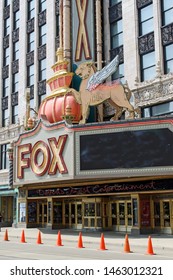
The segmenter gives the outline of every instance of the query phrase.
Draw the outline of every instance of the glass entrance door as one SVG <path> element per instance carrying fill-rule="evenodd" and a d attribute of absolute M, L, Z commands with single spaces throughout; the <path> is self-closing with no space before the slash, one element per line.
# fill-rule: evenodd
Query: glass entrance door
<path fill-rule="evenodd" d="M 118 214 L 119 218 L 119 231 L 126 231 L 125 215 L 125 202 L 119 202 L 118 204 L 118 208 L 119 216 Z"/>
<path fill-rule="evenodd" d="M 125 201 L 111 202 L 110 212 L 111 210 L 110 217 L 110 224 L 113 229 L 117 231 L 125 231 L 127 232 L 131 230 L 132 224 L 132 204 L 130 200 L 123 200 Z"/>
<path fill-rule="evenodd" d="M 164 227 L 170 227 L 170 202 L 168 201 L 163 201 L 163 223 Z"/>
<path fill-rule="evenodd" d="M 101 207 L 101 203 L 100 199 L 99 201 L 95 199 L 91 199 L 89 200 L 84 202 L 84 228 L 98 228 L 102 227 Z"/>
<path fill-rule="evenodd" d="M 47 222 L 47 202 L 39 202 L 39 206 L 38 208 L 39 214 L 38 212 L 39 223 L 42 227 L 46 226 Z"/>
<path fill-rule="evenodd" d="M 164 233 L 171 233 L 171 206 L 172 200 L 160 200 L 158 199 L 157 201 L 153 201 L 154 213 L 154 226 L 156 230 L 159 230 Z"/>
<path fill-rule="evenodd" d="M 62 220 L 63 206 L 62 201 L 57 202 L 56 200 L 54 203 L 53 201 L 53 223 L 58 225 L 62 225 Z"/>
<path fill-rule="evenodd" d="M 82 228 L 82 202 L 73 202 L 75 203 L 71 203 L 71 208 L 70 223 L 73 228 L 77 228 L 78 229 Z"/>
<path fill-rule="evenodd" d="M 160 227 L 161 226 L 160 215 L 160 201 L 155 201 L 154 204 L 154 226 L 156 227 Z"/>

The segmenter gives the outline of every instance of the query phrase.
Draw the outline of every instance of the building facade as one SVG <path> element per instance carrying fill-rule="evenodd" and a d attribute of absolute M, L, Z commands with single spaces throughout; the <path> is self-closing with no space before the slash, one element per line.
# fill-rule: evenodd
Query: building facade
<path fill-rule="evenodd" d="M 6 0 L 0 2 L 1 7 L 0 11 L 0 41 L 2 52 L 0 58 L 0 87 L 1 91 L 0 116 L 0 145 L 1 151 L 0 174 L 0 210 L 4 223 L 15 224 L 21 223 L 21 215 L 25 216 L 25 222 L 26 226 L 32 225 L 28 212 L 33 208 L 37 216 L 37 222 L 33 222 L 33 226 L 47 225 L 56 226 L 77 226 L 84 228 L 88 222 L 88 228 L 113 228 L 117 230 L 130 230 L 135 227 L 135 203 L 140 203 L 140 198 L 139 186 L 145 185 L 146 191 L 142 199 L 150 214 L 149 222 L 144 221 L 142 226 L 142 215 L 138 212 L 138 224 L 135 231 L 144 231 L 145 223 L 149 225 L 147 229 L 172 233 L 173 224 L 172 213 L 171 175 L 168 171 L 136 177 L 124 175 L 124 177 L 105 177 L 100 180 L 96 179 L 81 178 L 82 186 L 79 177 L 75 179 L 73 169 L 64 187 L 64 180 L 58 178 L 58 184 L 55 179 L 44 185 L 44 191 L 34 183 L 34 189 L 40 189 L 40 194 L 45 193 L 42 197 L 36 195 L 27 181 L 15 181 L 12 188 L 9 174 L 8 149 L 11 143 L 18 141 L 19 134 L 24 135 L 27 127 L 26 119 L 30 117 L 39 122 L 37 113 L 43 100 L 51 94 L 51 90 L 45 82 L 52 77 L 52 67 L 56 61 L 56 51 L 58 47 L 63 48 L 63 58 L 68 61 L 68 72 L 74 72 L 83 61 L 95 61 L 98 71 L 106 65 L 118 54 L 120 61 L 118 70 L 113 75 L 111 79 L 120 79 L 123 83 L 127 81 L 132 93 L 131 101 L 135 108 L 140 108 L 140 116 L 148 122 L 147 130 L 151 118 L 168 116 L 172 114 L 173 81 L 173 41 L 172 34 L 173 22 L 172 18 L 173 2 L 164 0 L 160 1 L 154 0 L 103 1 L 99 0 L 92 1 L 65 0 L 61 1 L 47 0 L 14 1 Z M 90 192 L 88 196 L 81 199 L 78 194 L 71 202 L 71 197 L 66 200 L 66 195 L 59 200 L 55 196 L 45 195 L 49 189 L 56 193 L 54 187 L 58 188 L 71 186 L 80 187 L 86 186 L 88 180 Z M 112 196 L 106 196 L 101 193 L 95 194 L 92 186 L 96 183 L 109 185 L 117 183 L 128 184 L 127 189 L 132 190 L 133 179 L 136 183 L 137 191 L 126 194 L 120 191 Z M 107 124 L 114 113 L 114 109 L 106 101 L 102 106 L 92 109 L 87 123 L 100 121 Z M 94 206 L 95 215 L 93 219 L 86 221 L 84 215 L 78 224 L 78 212 L 84 213 L 91 208 L 91 213 Z M 78 91 L 80 82 L 75 74 L 71 86 Z M 149 189 L 147 187 L 158 183 L 158 194 Z M 61 217 L 61 222 L 54 215 L 54 207 Z M 70 143 L 75 159 L 76 155 L 74 143 Z M 66 214 L 74 216 L 75 220 L 65 219 Z M 26 101 L 26 94 L 29 88 L 29 102 Z M 164 184 L 165 194 L 159 194 Z M 122 208 L 126 218 L 121 220 Z M 159 221 L 155 222 L 155 216 L 159 216 Z M 61 189 L 62 193 L 68 194 L 65 189 Z M 122 118 L 128 118 L 126 111 Z M 32 138 L 37 137 L 31 132 Z M 35 140 L 29 140 L 30 145 Z M 135 122 L 136 127 L 141 123 Z M 140 182 L 147 181 L 146 185 Z M 53 129 L 48 129 L 53 134 Z M 41 128 L 45 130 L 45 124 Z M 117 217 L 117 221 L 111 222 Z M 80 193 L 81 189 L 75 192 Z M 88 197 L 93 197 L 87 201 Z M 92 130 L 96 129 L 93 125 Z M 96 222 L 98 216 L 98 225 Z M 147 194 L 151 191 L 151 195 Z"/>

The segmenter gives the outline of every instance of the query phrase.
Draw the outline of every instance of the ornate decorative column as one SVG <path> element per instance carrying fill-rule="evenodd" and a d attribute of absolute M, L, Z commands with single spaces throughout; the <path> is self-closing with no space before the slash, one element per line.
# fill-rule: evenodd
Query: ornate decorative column
<path fill-rule="evenodd" d="M 10 146 L 7 151 L 9 159 L 9 188 L 12 189 L 13 187 L 13 146 L 11 142 Z"/>

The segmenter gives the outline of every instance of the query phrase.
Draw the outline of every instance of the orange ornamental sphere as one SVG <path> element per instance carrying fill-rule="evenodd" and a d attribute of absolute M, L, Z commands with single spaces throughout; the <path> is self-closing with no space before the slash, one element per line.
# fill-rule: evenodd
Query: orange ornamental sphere
<path fill-rule="evenodd" d="M 81 117 L 81 105 L 77 103 L 73 95 L 69 93 L 66 94 L 62 96 L 51 96 L 43 100 L 41 104 L 39 109 L 38 116 L 40 119 L 41 115 L 45 115 L 47 119 L 50 123 L 53 123 L 61 121 L 67 118 L 71 118 L 72 123 L 77 123 L 80 121 Z"/>

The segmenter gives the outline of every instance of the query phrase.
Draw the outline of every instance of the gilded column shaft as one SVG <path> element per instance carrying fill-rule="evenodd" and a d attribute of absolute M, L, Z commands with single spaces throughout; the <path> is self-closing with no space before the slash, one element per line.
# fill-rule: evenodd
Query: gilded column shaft
<path fill-rule="evenodd" d="M 97 68 L 98 70 L 102 69 L 102 35 L 101 16 L 101 5 L 100 0 L 96 0 L 96 44 L 97 62 Z M 102 104 L 98 106 L 97 105 L 98 113 L 98 121 L 103 121 L 103 106 Z"/>
<path fill-rule="evenodd" d="M 102 36 L 101 31 L 102 33 L 101 18 L 101 5 L 100 0 L 96 0 L 96 44 L 97 60 L 97 68 L 99 71 L 102 67 Z"/>

